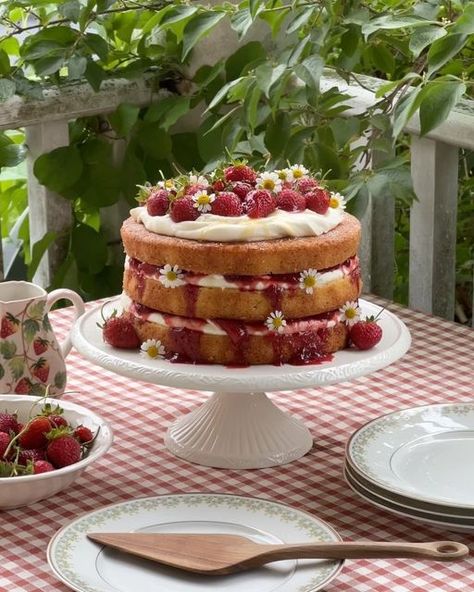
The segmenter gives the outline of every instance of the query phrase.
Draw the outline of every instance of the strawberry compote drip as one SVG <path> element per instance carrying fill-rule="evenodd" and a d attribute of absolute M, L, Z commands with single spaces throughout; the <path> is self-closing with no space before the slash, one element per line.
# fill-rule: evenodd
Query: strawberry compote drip
<path fill-rule="evenodd" d="M 172 327 L 169 333 L 170 345 L 169 344 L 170 349 L 174 354 L 170 361 L 173 362 L 196 363 L 200 363 L 200 348 L 201 332 L 192 330 L 182 327 Z"/>
<path fill-rule="evenodd" d="M 328 328 L 321 328 L 315 331 L 306 331 L 289 335 L 274 333 L 270 333 L 267 337 L 271 340 L 273 351 L 273 365 L 281 365 L 285 363 L 292 365 L 307 365 L 318 364 L 327 361 L 331 361 L 333 358 L 332 354 L 325 354 L 323 350 L 329 334 Z M 286 351 L 290 348 L 296 352 L 290 359 L 286 359 L 287 357 Z"/>
<path fill-rule="evenodd" d="M 276 284 L 272 284 L 265 290 L 265 294 L 271 305 L 273 311 L 277 311 L 281 310 L 282 298 L 285 290 Z"/>
<path fill-rule="evenodd" d="M 245 357 L 245 351 L 249 337 L 246 325 L 242 322 L 232 320 L 220 319 L 216 319 L 214 322 L 222 329 L 224 330 L 231 341 L 234 349 L 234 363 L 238 365 L 245 365 L 246 358 Z"/>

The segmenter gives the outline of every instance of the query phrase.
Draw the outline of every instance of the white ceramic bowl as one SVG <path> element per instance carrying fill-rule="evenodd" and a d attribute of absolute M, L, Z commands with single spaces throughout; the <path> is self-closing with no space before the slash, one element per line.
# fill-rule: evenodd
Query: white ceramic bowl
<path fill-rule="evenodd" d="M 64 411 L 64 417 L 74 426 L 82 424 L 90 428 L 94 434 L 99 432 L 87 457 L 76 463 L 47 473 L 14 477 L 0 478 L 0 510 L 9 509 L 29 505 L 40 500 L 50 497 L 70 486 L 82 473 L 86 468 L 107 452 L 111 445 L 113 440 L 111 428 L 101 417 L 81 406 L 65 400 L 49 399 L 38 399 L 38 397 L 22 395 L 0 395 L 0 411 L 17 412 L 19 421 L 24 422 L 30 415 L 34 415 L 37 407 L 39 413 L 45 402 L 50 402 L 53 406 L 59 404 Z"/>

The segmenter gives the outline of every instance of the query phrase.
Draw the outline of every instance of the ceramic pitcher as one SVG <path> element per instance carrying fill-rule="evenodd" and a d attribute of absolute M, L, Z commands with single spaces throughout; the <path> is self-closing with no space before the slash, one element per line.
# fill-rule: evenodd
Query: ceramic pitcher
<path fill-rule="evenodd" d="M 84 305 L 80 296 L 70 289 L 56 289 L 48 295 L 44 289 L 32 283 L 19 281 L 0 282 L 0 393 L 9 393 L 43 395 L 47 390 L 49 396 L 58 397 L 64 392 L 66 383 L 66 373 L 65 358 L 72 347 L 69 334 L 60 345 L 56 340 L 48 316 L 48 312 L 54 303 L 61 299 L 67 299 L 73 303 L 75 310 L 75 319 L 84 312 Z"/>

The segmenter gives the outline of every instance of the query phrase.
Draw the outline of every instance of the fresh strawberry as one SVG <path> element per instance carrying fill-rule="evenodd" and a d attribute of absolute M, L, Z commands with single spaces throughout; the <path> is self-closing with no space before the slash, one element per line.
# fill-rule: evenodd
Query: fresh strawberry
<path fill-rule="evenodd" d="M 38 460 L 33 463 L 33 473 L 35 474 L 39 474 L 47 472 L 53 471 L 54 469 L 53 465 L 49 462 L 45 460 Z"/>
<path fill-rule="evenodd" d="M 225 180 L 229 182 L 238 181 L 242 181 L 247 183 L 254 184 L 257 178 L 256 172 L 250 167 L 243 163 L 238 163 L 226 168 L 224 171 Z"/>
<path fill-rule="evenodd" d="M 289 189 L 284 189 L 277 194 L 277 207 L 282 210 L 289 211 L 304 211 L 306 208 L 306 200 L 304 196 L 300 193 L 296 191 Z"/>
<path fill-rule="evenodd" d="M 3 411 L 0 415 L 0 433 L 3 432 L 9 434 L 12 432 L 16 434 L 20 431 L 20 427 L 17 418 L 16 414 L 11 414 Z"/>
<path fill-rule="evenodd" d="M 185 197 L 176 200 L 172 203 L 171 208 L 171 217 L 174 222 L 192 221 L 197 219 L 201 215 L 198 209 L 194 207 L 194 201 L 189 197 Z"/>
<path fill-rule="evenodd" d="M 48 418 L 53 427 L 66 427 L 68 426 L 68 422 L 66 418 L 64 416 L 51 414 L 52 415 L 48 415 Z"/>
<path fill-rule="evenodd" d="M 105 342 L 114 347 L 125 349 L 139 349 L 141 342 L 129 317 L 125 315 L 117 316 L 114 314 L 106 320 L 102 326 L 103 338 Z"/>
<path fill-rule="evenodd" d="M 250 218 L 262 218 L 267 216 L 276 209 L 276 201 L 268 190 L 253 190 L 247 195 L 244 206 L 247 214 Z"/>
<path fill-rule="evenodd" d="M 209 188 L 205 185 L 196 183 L 196 184 L 189 185 L 186 187 L 184 192 L 185 196 L 191 197 L 195 194 L 200 191 L 205 191 Z"/>
<path fill-rule="evenodd" d="M 223 191 L 226 189 L 226 184 L 224 180 L 222 179 L 218 179 L 212 184 L 212 188 L 214 192 L 218 192 Z"/>
<path fill-rule="evenodd" d="M 16 385 L 14 391 L 17 394 L 26 394 L 30 392 L 32 385 L 31 381 L 28 378 L 24 377 L 19 380 L 19 381 Z"/>
<path fill-rule="evenodd" d="M 296 189 L 302 193 L 307 193 L 316 189 L 319 187 L 319 183 L 313 178 L 307 177 L 308 178 L 303 178 L 298 180 L 296 183 Z"/>
<path fill-rule="evenodd" d="M 40 355 L 44 353 L 48 348 L 49 343 L 48 339 L 40 338 L 41 337 L 37 338 L 33 341 L 33 345 L 34 351 L 36 355 Z"/>
<path fill-rule="evenodd" d="M 19 328 L 20 321 L 10 313 L 6 313 L 8 314 L 1 319 L 0 334 L 0 338 L 6 338 L 17 332 Z"/>
<path fill-rule="evenodd" d="M 231 217 L 240 216 L 242 213 L 242 203 L 239 197 L 234 192 L 219 192 L 211 207 L 211 213 L 217 215 Z"/>
<path fill-rule="evenodd" d="M 149 215 L 154 216 L 162 216 L 166 214 L 169 208 L 170 201 L 168 192 L 163 189 L 159 189 L 151 192 L 147 200 L 146 205 L 147 211 Z"/>
<path fill-rule="evenodd" d="M 353 344 L 360 350 L 366 350 L 372 348 L 378 343 L 379 343 L 382 337 L 382 329 L 372 317 L 368 317 L 367 319 L 356 323 L 350 328 L 350 338 Z"/>
<path fill-rule="evenodd" d="M 0 432 L 0 459 L 2 458 L 8 447 L 10 443 L 11 439 L 10 435 L 8 433 L 4 432 Z"/>
<path fill-rule="evenodd" d="M 47 444 L 47 439 L 46 435 L 51 431 L 52 427 L 47 417 L 39 416 L 30 420 L 19 435 L 18 442 L 21 447 L 27 449 L 37 449 L 42 448 Z"/>
<path fill-rule="evenodd" d="M 79 442 L 83 444 L 89 442 L 93 440 L 94 436 L 92 432 L 88 427 L 81 425 L 74 430 L 73 435 Z"/>
<path fill-rule="evenodd" d="M 32 374 L 42 382 L 46 383 L 48 379 L 50 368 L 48 361 L 44 358 L 40 357 L 35 363 L 32 367 Z"/>
<path fill-rule="evenodd" d="M 61 435 L 51 440 L 46 448 L 47 458 L 55 468 L 61 468 L 75 463 L 79 461 L 81 457 L 81 445 L 73 436 L 65 434 L 67 435 Z"/>
<path fill-rule="evenodd" d="M 319 188 L 309 192 L 305 194 L 306 200 L 306 208 L 320 214 L 324 214 L 328 211 L 330 199 L 329 192 L 325 189 Z"/>
<path fill-rule="evenodd" d="M 41 448 L 36 448 L 34 449 L 20 449 L 18 456 L 18 464 L 26 465 L 28 461 L 34 462 L 40 460 L 45 460 L 45 450 Z"/>
<path fill-rule="evenodd" d="M 245 200 L 246 197 L 249 192 L 253 190 L 253 186 L 251 184 L 244 182 L 236 181 L 238 182 L 233 183 L 231 187 L 231 189 L 241 200 Z"/>

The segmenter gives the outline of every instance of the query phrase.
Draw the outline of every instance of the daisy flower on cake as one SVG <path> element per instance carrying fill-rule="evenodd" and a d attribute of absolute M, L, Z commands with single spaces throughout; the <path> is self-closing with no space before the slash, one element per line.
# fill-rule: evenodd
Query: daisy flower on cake
<path fill-rule="evenodd" d="M 345 322 L 348 326 L 352 326 L 360 320 L 361 316 L 361 311 L 359 306 L 356 301 L 347 301 L 339 310 L 342 316 L 341 321 Z"/>
<path fill-rule="evenodd" d="M 170 264 L 166 264 L 164 267 L 159 270 L 160 274 L 159 281 L 167 288 L 174 288 L 182 285 L 186 282 L 183 281 L 183 273 L 181 269 L 176 265 L 172 266 Z"/>
<path fill-rule="evenodd" d="M 282 312 L 280 311 L 273 311 L 266 320 L 265 324 L 270 331 L 274 331 L 278 333 L 282 333 L 287 323 Z"/>

